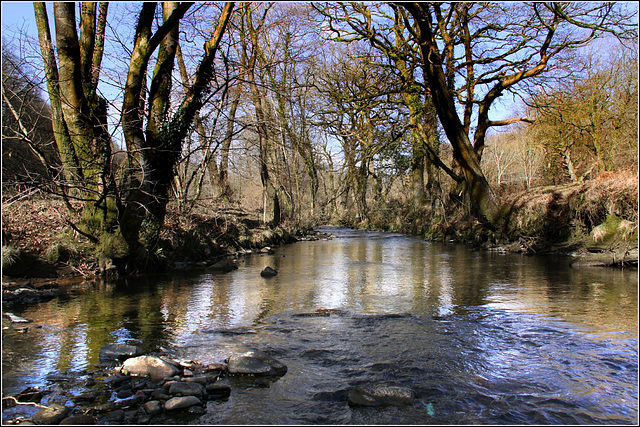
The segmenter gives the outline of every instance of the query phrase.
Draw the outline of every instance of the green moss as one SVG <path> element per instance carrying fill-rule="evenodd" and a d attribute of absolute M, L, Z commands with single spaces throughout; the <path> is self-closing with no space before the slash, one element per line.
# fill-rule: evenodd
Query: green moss
<path fill-rule="evenodd" d="M 99 239 L 99 243 L 96 247 L 96 256 L 101 257 L 113 259 L 126 257 L 129 253 L 129 246 L 121 234 L 122 233 L 103 233 Z"/>
<path fill-rule="evenodd" d="M 47 249 L 44 254 L 44 258 L 50 262 L 54 263 L 59 262 L 65 262 L 69 260 L 71 251 L 64 245 L 60 243 L 56 243 L 48 248 Z"/>

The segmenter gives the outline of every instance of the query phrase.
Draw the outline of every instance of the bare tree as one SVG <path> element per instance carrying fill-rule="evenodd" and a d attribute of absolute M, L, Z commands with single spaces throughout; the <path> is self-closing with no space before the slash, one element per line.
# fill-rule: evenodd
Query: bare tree
<path fill-rule="evenodd" d="M 51 39 L 45 3 L 34 3 L 52 111 L 52 124 L 64 167 L 80 182 L 79 188 L 85 201 L 82 226 L 85 236 L 98 243 L 101 239 L 124 239 L 125 247 L 120 256 L 133 255 L 132 260 L 154 248 L 164 220 L 169 189 L 174 177 L 174 169 L 190 125 L 203 103 L 203 97 L 210 89 L 214 58 L 234 4 L 225 4 L 216 27 L 204 48 L 204 55 L 195 73 L 192 84 L 170 118 L 171 75 L 174 65 L 180 21 L 193 3 L 166 3 L 162 6 L 162 22 L 154 33 L 152 29 L 157 3 L 144 3 L 138 17 L 135 38 L 123 96 L 122 122 L 128 157 L 126 188 L 117 188 L 110 166 L 112 143 L 108 130 L 106 101 L 97 92 L 104 49 L 104 39 L 107 16 L 107 3 L 84 3 L 82 7 L 79 34 L 76 28 L 75 3 L 54 3 L 56 48 Z M 149 62 L 157 50 L 157 58 L 148 90 L 146 79 Z"/>
<path fill-rule="evenodd" d="M 489 119 L 489 112 L 495 101 L 506 93 L 521 93 L 526 83 L 555 70 L 558 78 L 558 66 L 562 58 L 603 34 L 614 33 L 622 37 L 634 37 L 635 31 L 631 13 L 627 13 L 624 7 L 610 3 L 398 3 L 413 17 L 413 23 L 407 23 L 420 47 L 424 77 L 431 91 L 438 117 L 454 150 L 454 157 L 460 168 L 479 217 L 491 225 L 498 226 L 502 220 L 500 205 L 479 166 L 488 128 L 529 120 L 525 116 L 496 121 Z M 458 116 L 458 105 L 463 117 Z"/>

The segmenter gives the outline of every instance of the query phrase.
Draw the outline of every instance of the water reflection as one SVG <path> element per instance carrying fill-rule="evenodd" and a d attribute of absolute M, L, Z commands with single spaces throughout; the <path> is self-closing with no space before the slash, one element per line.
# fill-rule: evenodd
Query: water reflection
<path fill-rule="evenodd" d="M 52 301 L 14 312 L 37 323 L 27 334 L 17 334 L 11 327 L 3 332 L 3 392 L 12 393 L 31 385 L 42 385 L 50 373 L 82 370 L 98 363 L 99 348 L 110 343 L 136 343 L 151 352 L 164 347 L 178 357 L 217 363 L 241 346 L 254 346 L 275 352 L 290 367 L 287 375 L 266 390 L 241 390 L 207 422 L 255 423 L 258 410 L 261 422 L 372 422 L 368 411 L 355 411 L 345 415 L 341 391 L 360 382 L 379 380 L 400 382 L 417 390 L 424 405 L 431 403 L 437 414 L 434 418 L 422 407 L 409 415 L 392 409 L 376 413 L 373 423 L 462 422 L 627 422 L 637 416 L 637 272 L 607 269 L 571 269 L 566 260 L 556 257 L 530 257 L 470 250 L 464 246 L 429 243 L 398 235 L 335 230 L 339 237 L 330 241 L 302 242 L 283 247 L 272 255 L 256 255 L 240 260 L 239 269 L 229 274 L 199 274 L 138 279 L 99 285 L 80 296 Z M 345 314 L 323 318 L 294 317 L 293 313 L 310 312 L 322 307 L 340 309 Z M 260 277 L 259 272 L 268 265 L 280 272 L 269 280 Z M 274 398 L 282 404 L 264 413 Z"/>

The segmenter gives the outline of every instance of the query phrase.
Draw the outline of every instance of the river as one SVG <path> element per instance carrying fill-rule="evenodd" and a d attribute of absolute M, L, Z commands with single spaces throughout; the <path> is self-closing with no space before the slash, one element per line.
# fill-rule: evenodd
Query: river
<path fill-rule="evenodd" d="M 566 258 L 477 251 L 463 245 L 427 242 L 402 235 L 324 227 L 335 239 L 284 245 L 270 255 L 253 255 L 240 259 L 239 269 L 226 274 L 169 275 L 161 278 L 129 279 L 76 291 L 71 296 L 11 311 L 34 322 L 27 333 L 18 333 L 3 320 L 3 395 L 15 393 L 29 386 L 46 386 L 52 374 L 89 371 L 98 361 L 99 348 L 110 343 L 135 343 L 152 352 L 162 349 L 175 358 L 214 363 L 245 347 L 262 349 L 288 366 L 287 374 L 271 384 L 235 387 L 227 400 L 209 402 L 206 414 L 185 421 L 192 424 L 633 424 L 638 421 L 638 271 L 598 268 L 573 269 Z M 376 382 L 412 388 L 418 397 L 412 407 L 349 408 L 346 397 L 351 387 Z M 329 316 L 302 316 L 319 308 L 338 310 Z M 280 273 L 268 280 L 258 275 L 268 265 Z M 161 423 L 173 423 L 172 418 L 161 418 Z"/>

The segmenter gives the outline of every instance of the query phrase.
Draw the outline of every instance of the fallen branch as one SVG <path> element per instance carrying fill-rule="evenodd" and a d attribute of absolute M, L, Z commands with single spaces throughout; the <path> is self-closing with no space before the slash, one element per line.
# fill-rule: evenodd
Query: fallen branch
<path fill-rule="evenodd" d="M 15 397 L 11 396 L 2 399 L 3 408 L 10 408 L 19 405 L 29 405 L 38 407 L 51 410 L 52 408 L 47 406 L 41 405 L 37 403 L 33 402 L 22 402 L 18 401 Z"/>

